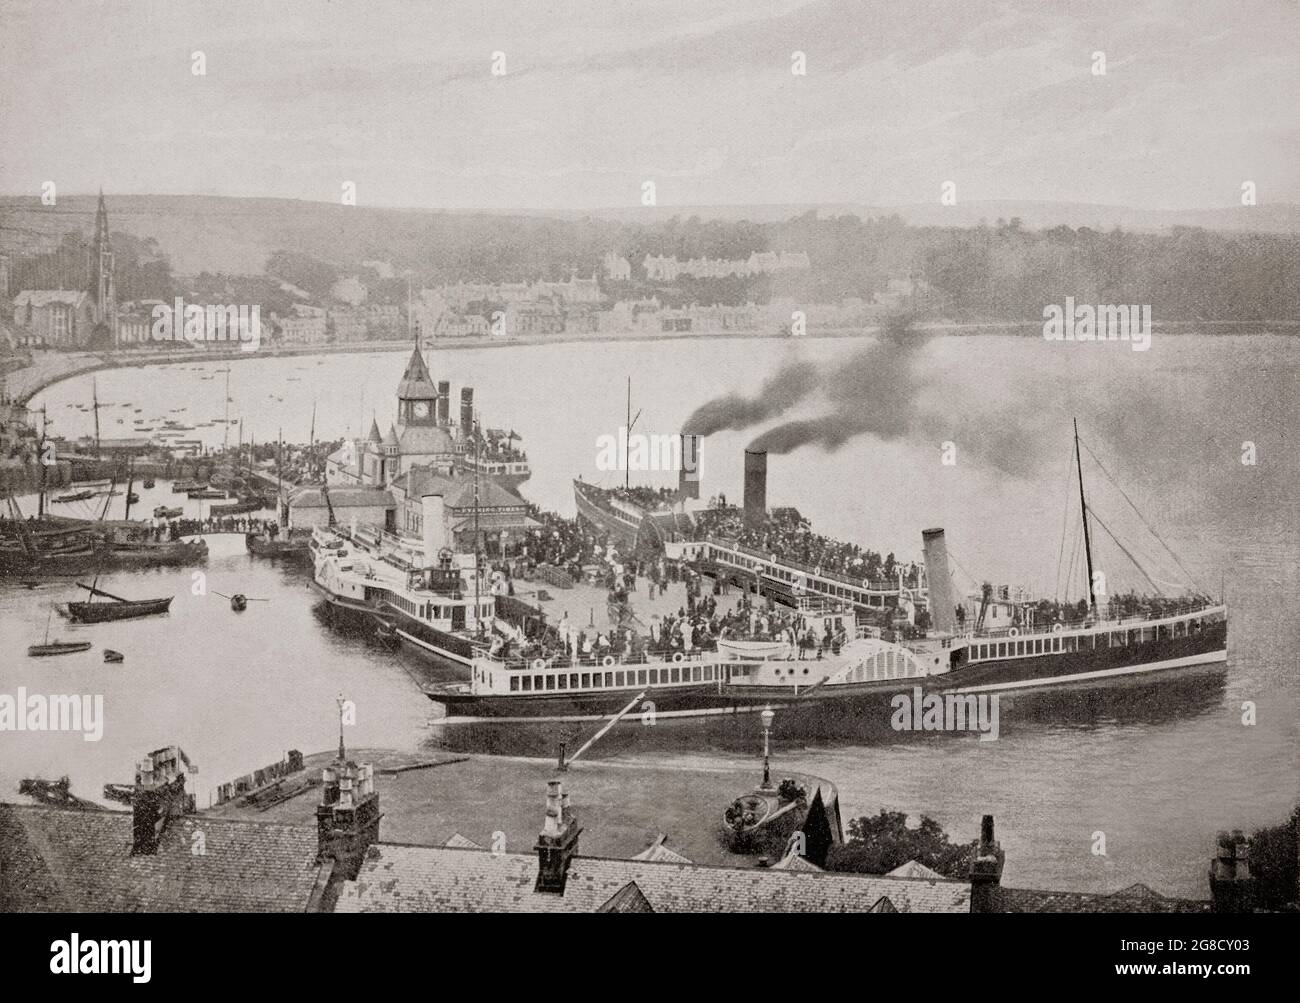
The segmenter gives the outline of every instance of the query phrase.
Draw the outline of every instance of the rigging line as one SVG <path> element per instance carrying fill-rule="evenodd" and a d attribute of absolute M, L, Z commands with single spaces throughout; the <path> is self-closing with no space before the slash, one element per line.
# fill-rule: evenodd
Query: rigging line
<path fill-rule="evenodd" d="M 1095 512 L 1091 512 L 1096 521 L 1106 532 L 1110 538 L 1130 560 L 1138 571 L 1151 585 L 1159 595 L 1163 596 L 1164 592 L 1145 570 L 1139 562 Z"/>
<path fill-rule="evenodd" d="M 980 588 L 981 584 L 979 580 L 974 578 L 956 557 L 953 551 L 950 548 L 948 552 L 954 563 L 962 573 L 966 575 L 969 580 L 975 585 L 976 589 Z"/>
<path fill-rule="evenodd" d="M 1073 464 L 1067 461 L 1066 468 L 1067 475 L 1065 489 L 1063 493 L 1065 500 L 1065 505 L 1062 528 L 1058 550 L 1058 561 L 1056 573 L 1056 593 L 1059 599 L 1061 592 L 1061 570 L 1063 561 L 1065 541 L 1067 531 L 1069 515 L 1072 506 L 1071 489 L 1071 484 L 1073 477 Z M 1073 459 L 1073 449 L 1072 447 L 1070 459 Z"/>
<path fill-rule="evenodd" d="M 1073 543 L 1068 571 L 1059 596 L 1060 602 L 1068 602 L 1068 589 L 1073 576 L 1074 569 L 1079 555 L 1079 551 L 1081 547 L 1081 535 L 1076 533 Z"/>
<path fill-rule="evenodd" d="M 1146 519 L 1141 511 L 1110 472 L 1100 460 L 1090 446 L 1085 441 L 1083 444 L 1096 464 L 1124 498 L 1143 524 L 1152 535 L 1171 556 L 1178 566 L 1198 590 L 1203 591 L 1197 582 L 1196 578 L 1182 563 L 1178 556 Z"/>

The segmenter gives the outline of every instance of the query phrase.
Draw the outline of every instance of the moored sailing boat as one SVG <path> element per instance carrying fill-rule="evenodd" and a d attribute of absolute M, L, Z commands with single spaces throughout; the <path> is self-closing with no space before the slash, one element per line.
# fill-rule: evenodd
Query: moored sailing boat
<path fill-rule="evenodd" d="M 138 600 L 130 600 L 99 589 L 94 585 L 86 585 L 79 582 L 77 586 L 90 592 L 90 600 L 83 602 L 67 602 L 67 611 L 70 619 L 83 623 L 94 623 L 129 619 L 168 612 L 173 597 Z M 96 595 L 111 601 L 96 603 L 92 601 Z"/>

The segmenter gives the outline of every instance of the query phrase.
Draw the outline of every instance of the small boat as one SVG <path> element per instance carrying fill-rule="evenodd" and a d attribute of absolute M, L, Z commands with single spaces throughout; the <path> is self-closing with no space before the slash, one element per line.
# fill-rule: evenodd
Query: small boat
<path fill-rule="evenodd" d="M 245 611 L 249 602 L 266 602 L 270 600 L 263 598 L 250 598 L 243 594 L 238 593 L 228 596 L 218 591 L 213 593 L 229 600 L 231 609 L 236 613 Z"/>
<path fill-rule="evenodd" d="M 180 517 L 183 513 L 183 508 L 179 507 L 156 506 L 154 510 L 154 514 L 155 518 L 173 518 Z"/>
<path fill-rule="evenodd" d="M 48 616 L 44 640 L 41 644 L 31 645 L 27 648 L 29 657 L 41 657 L 73 653 L 88 650 L 91 646 L 90 642 L 61 642 L 57 640 L 50 641 L 49 636 L 50 623 L 53 615 L 53 609 Z"/>
<path fill-rule="evenodd" d="M 199 489 L 186 492 L 189 499 L 226 499 L 227 493 L 222 490 L 207 488 Z"/>
<path fill-rule="evenodd" d="M 142 485 L 144 489 L 153 489 L 155 486 L 155 480 L 151 478 L 145 480 Z"/>
<path fill-rule="evenodd" d="M 139 600 L 129 600 L 78 582 L 77 586 L 91 593 L 91 601 L 67 603 L 67 613 L 72 620 L 83 623 L 95 623 L 128 619 L 168 612 L 173 597 Z M 92 602 L 96 595 L 113 601 L 97 603 Z"/>
<path fill-rule="evenodd" d="M 203 489 L 206 487 L 206 483 L 195 481 L 175 481 L 172 486 L 172 493 L 186 493 Z"/>
<path fill-rule="evenodd" d="M 34 645 L 29 645 L 27 654 L 32 657 L 41 657 L 74 653 L 87 650 L 92 646 L 90 642 L 63 642 L 57 641 Z"/>
<path fill-rule="evenodd" d="M 128 494 L 127 499 L 128 503 L 135 504 L 139 502 L 140 500 L 139 494 L 133 491 Z"/>
<path fill-rule="evenodd" d="M 112 649 L 104 649 L 104 661 L 107 663 L 120 663 L 124 661 L 124 654 Z"/>
<path fill-rule="evenodd" d="M 87 500 L 96 496 L 96 493 L 92 491 L 79 491 L 59 496 L 53 500 L 58 503 L 67 503 Z"/>

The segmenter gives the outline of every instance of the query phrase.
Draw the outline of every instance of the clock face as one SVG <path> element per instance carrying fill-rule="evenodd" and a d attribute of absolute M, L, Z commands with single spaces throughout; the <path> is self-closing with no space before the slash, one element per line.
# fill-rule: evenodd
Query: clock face
<path fill-rule="evenodd" d="M 420 418 L 426 418 L 429 413 L 429 403 L 422 401 L 414 403 L 413 410 L 415 417 Z"/>

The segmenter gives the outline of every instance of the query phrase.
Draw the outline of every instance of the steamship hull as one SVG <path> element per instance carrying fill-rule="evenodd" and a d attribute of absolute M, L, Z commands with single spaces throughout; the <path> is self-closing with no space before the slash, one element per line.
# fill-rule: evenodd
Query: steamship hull
<path fill-rule="evenodd" d="M 610 499 L 600 488 L 576 479 L 573 483 L 576 512 L 579 519 L 624 548 L 658 553 L 664 549 L 664 543 L 679 534 L 687 525 L 680 520 L 689 520 L 689 516 L 680 516 L 673 513 L 651 512 L 631 502 Z"/>
<path fill-rule="evenodd" d="M 622 711 L 643 689 L 647 693 L 630 716 L 640 720 L 652 706 L 655 718 L 682 719 L 756 713 L 766 707 L 810 715 L 850 718 L 866 730 L 887 729 L 894 697 L 919 687 L 924 693 L 1013 695 L 1134 683 L 1157 683 L 1205 673 L 1226 660 L 1226 621 L 1218 620 L 1192 634 L 1127 644 L 988 661 L 969 661 L 964 642 L 942 650 L 951 653 L 951 667 L 947 672 L 916 678 L 894 678 L 816 686 L 833 664 L 815 659 L 786 661 L 791 679 L 799 685 L 758 685 L 724 682 L 715 685 L 647 686 L 641 683 L 604 689 L 587 688 L 593 666 L 579 666 L 564 670 L 580 689 L 576 692 L 476 694 L 466 685 L 425 691 L 431 700 L 444 706 L 449 719 L 512 721 L 597 721 Z"/>
<path fill-rule="evenodd" d="M 318 581 L 313 580 L 311 586 L 323 599 L 331 622 L 338 627 L 368 635 L 375 634 L 386 640 L 399 643 L 403 648 L 427 658 L 463 666 L 471 665 L 474 654 L 473 645 L 467 636 L 442 630 L 411 616 L 390 602 L 371 600 L 364 601 L 337 594 Z"/>

